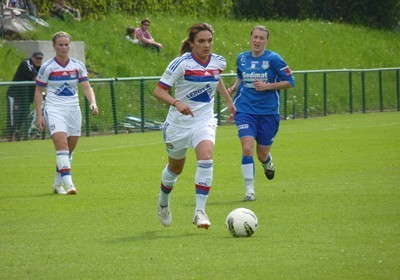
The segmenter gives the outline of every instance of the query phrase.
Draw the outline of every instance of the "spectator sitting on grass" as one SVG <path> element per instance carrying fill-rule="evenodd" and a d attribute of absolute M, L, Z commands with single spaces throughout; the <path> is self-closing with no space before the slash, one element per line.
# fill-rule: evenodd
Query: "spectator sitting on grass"
<path fill-rule="evenodd" d="M 135 28 L 133 27 L 128 27 L 126 31 L 125 38 L 129 41 L 135 44 L 139 45 L 140 43 L 139 39 L 137 37 L 135 32 Z"/>
<path fill-rule="evenodd" d="M 150 26 L 151 22 L 149 19 L 144 19 L 141 21 L 141 25 L 138 29 L 137 27 L 135 31 L 136 35 L 139 40 L 141 45 L 147 48 L 154 49 L 158 51 L 159 52 L 161 48 L 163 48 L 162 44 L 155 41 L 148 30 Z"/>

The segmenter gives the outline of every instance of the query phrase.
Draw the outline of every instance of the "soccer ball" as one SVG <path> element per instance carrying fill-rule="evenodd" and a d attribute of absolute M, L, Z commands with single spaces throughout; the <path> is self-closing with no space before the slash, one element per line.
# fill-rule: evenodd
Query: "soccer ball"
<path fill-rule="evenodd" d="M 258 219 L 254 212 L 248 209 L 244 208 L 237 208 L 229 213 L 226 219 L 226 226 L 228 231 L 235 237 L 249 237 L 254 234 L 258 227 Z"/>

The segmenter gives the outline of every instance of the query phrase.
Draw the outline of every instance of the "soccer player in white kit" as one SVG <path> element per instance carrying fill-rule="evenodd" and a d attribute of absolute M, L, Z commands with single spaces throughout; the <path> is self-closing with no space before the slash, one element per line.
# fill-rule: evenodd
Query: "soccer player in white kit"
<path fill-rule="evenodd" d="M 98 114 L 98 109 L 94 92 L 89 82 L 85 65 L 81 62 L 69 56 L 71 37 L 68 33 L 61 31 L 54 34 L 52 38 L 53 46 L 56 56 L 43 64 L 40 69 L 36 81 L 35 100 L 38 126 L 43 131 L 46 124 L 50 132 L 56 152 L 56 163 L 57 161 L 55 181 L 53 187 L 53 192 L 57 194 L 77 194 L 71 175 L 71 168 L 72 154 L 77 144 L 80 134 L 81 136 L 82 116 L 79 104 L 78 91 L 78 84 L 80 83 L 89 102 L 92 114 Z M 42 113 L 42 91 L 46 89 L 46 102 Z"/>
<path fill-rule="evenodd" d="M 183 171 L 188 148 L 194 148 L 197 159 L 197 168 L 195 176 L 196 203 L 193 223 L 199 228 L 209 228 L 210 222 L 205 210 L 206 203 L 213 179 L 213 155 L 217 122 L 214 116 L 214 95 L 217 91 L 225 98 L 231 119 L 237 111 L 223 82 L 220 75 L 226 66 L 225 59 L 218 55 L 211 53 L 213 42 L 213 30 L 211 26 L 205 23 L 198 23 L 191 26 L 188 30 L 188 37 L 183 43 L 181 49 L 181 55 L 170 62 L 154 91 L 154 95 L 162 101 L 170 105 L 169 111 L 163 129 L 164 140 L 168 155 L 168 163 L 162 172 L 160 192 L 158 199 L 158 216 L 161 223 L 165 226 L 169 226 L 172 221 L 172 215 L 170 209 L 170 194 L 177 180 L 178 175 Z M 170 95 L 169 91 L 174 85 L 175 91 L 174 96 Z"/>

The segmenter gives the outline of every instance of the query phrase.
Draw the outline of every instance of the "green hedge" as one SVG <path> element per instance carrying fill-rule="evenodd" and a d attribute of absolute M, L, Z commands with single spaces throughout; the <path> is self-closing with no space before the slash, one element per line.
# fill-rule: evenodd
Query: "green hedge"
<path fill-rule="evenodd" d="M 188 15 L 188 14 L 194 17 L 202 17 L 206 16 L 208 18 L 218 16 L 228 16 L 232 15 L 233 4 L 232 0 L 165 0 L 161 1 L 157 0 L 126 0 L 122 1 L 112 0 L 86 0 L 76 1 L 68 1 L 67 4 L 80 10 L 83 17 L 91 19 L 99 19 L 110 13 L 126 13 L 131 15 L 148 13 L 151 14 L 170 15 L 168 14 Z M 45 17 L 49 15 L 49 11 L 55 0 L 38 0 L 36 3 L 40 16 Z"/>

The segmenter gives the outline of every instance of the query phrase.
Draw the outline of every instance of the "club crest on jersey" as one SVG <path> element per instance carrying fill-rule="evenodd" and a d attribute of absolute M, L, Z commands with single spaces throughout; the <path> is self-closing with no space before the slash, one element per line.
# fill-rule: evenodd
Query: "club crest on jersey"
<path fill-rule="evenodd" d="M 263 61 L 261 67 L 261 68 L 265 70 L 269 68 L 269 62 L 267 61 Z"/>
<path fill-rule="evenodd" d="M 242 65 L 242 66 L 246 64 L 246 58 L 243 54 L 240 59 L 240 61 Z"/>

